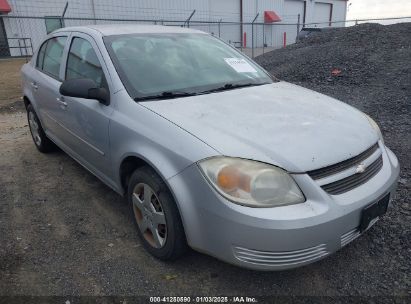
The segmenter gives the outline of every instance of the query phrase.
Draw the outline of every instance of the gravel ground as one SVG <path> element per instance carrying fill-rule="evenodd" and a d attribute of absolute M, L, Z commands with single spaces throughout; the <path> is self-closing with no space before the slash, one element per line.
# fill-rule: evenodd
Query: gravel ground
<path fill-rule="evenodd" d="M 373 231 L 362 238 L 357 244 L 358 254 L 368 257 L 366 264 L 357 265 L 357 272 L 365 271 L 368 278 L 366 281 L 353 277 L 350 288 L 364 291 L 368 289 L 379 288 L 391 292 L 398 288 L 410 293 L 411 257 L 410 241 L 411 237 L 411 210 L 410 201 L 411 177 L 411 23 L 386 26 L 375 24 L 365 24 L 355 27 L 331 30 L 315 35 L 285 49 L 277 50 L 256 58 L 256 61 L 280 79 L 300 85 L 339 99 L 363 111 L 375 119 L 380 126 L 387 146 L 395 152 L 401 164 L 401 172 L 397 197 L 393 203 L 393 207 L 379 224 L 375 226 Z M 398 287 L 391 289 L 392 284 Z"/>
<path fill-rule="evenodd" d="M 21 93 L 20 84 L 21 83 L 20 76 L 20 68 L 26 61 L 25 59 L 19 58 L 13 59 L 0 59 L 0 113 L 16 111 L 25 109 L 20 100 Z"/>
<path fill-rule="evenodd" d="M 191 251 L 183 258 L 173 263 L 160 262 L 148 255 L 140 245 L 126 202 L 61 151 L 46 156 L 36 151 L 30 137 L 24 112 L 9 110 L 0 113 L 0 295 L 217 295 L 267 295 L 376 296 L 375 302 L 390 302 L 385 296 L 410 296 L 410 229 L 411 209 L 409 204 L 411 151 L 410 116 L 410 56 L 409 25 L 385 27 L 365 25 L 355 28 L 326 33 L 284 50 L 277 50 L 258 59 L 265 67 L 281 78 L 336 97 L 367 112 L 380 123 L 388 146 L 394 150 L 403 165 L 397 197 L 387 215 L 362 236 L 332 256 L 311 265 L 290 271 L 274 272 L 255 272 L 234 267 L 207 256 Z M 341 76 L 330 76 L 333 68 L 342 69 Z"/>

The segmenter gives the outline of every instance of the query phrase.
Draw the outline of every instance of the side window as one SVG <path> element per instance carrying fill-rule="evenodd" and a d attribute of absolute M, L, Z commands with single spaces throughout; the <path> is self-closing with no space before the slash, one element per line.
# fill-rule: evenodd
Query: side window
<path fill-rule="evenodd" d="M 59 73 L 64 47 L 67 37 L 57 37 L 49 39 L 46 43 L 45 42 L 42 46 L 39 52 L 36 66 L 43 71 L 47 73 L 56 78 L 59 78 Z"/>
<path fill-rule="evenodd" d="M 36 67 L 40 69 L 42 69 L 43 68 L 43 64 L 45 52 L 47 45 L 48 41 L 47 41 L 43 43 L 43 44 L 39 50 L 37 58 Z"/>
<path fill-rule="evenodd" d="M 99 87 L 105 86 L 105 80 L 103 71 L 96 54 L 91 44 L 86 40 L 82 38 L 75 37 L 72 41 L 68 57 L 66 71 L 66 80 L 71 79 L 80 79 L 85 78 L 93 80 L 97 85 Z"/>

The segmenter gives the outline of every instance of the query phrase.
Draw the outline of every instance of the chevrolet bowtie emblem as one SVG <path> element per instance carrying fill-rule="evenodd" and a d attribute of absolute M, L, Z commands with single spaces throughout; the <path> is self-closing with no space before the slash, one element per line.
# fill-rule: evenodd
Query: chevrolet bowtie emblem
<path fill-rule="evenodd" d="M 366 165 L 361 163 L 362 164 L 359 164 L 356 168 L 356 173 L 363 173 L 365 171 L 366 167 Z"/>

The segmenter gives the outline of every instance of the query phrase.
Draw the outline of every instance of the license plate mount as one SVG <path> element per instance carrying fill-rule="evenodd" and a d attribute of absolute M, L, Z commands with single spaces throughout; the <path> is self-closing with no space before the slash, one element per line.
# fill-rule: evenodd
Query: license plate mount
<path fill-rule="evenodd" d="M 389 193 L 384 196 L 384 197 L 373 203 L 364 208 L 362 211 L 361 219 L 359 228 L 360 232 L 361 233 L 371 227 L 370 223 L 374 223 L 376 221 L 372 221 L 375 219 L 382 216 L 383 215 L 387 212 L 388 205 L 389 203 L 390 195 Z"/>

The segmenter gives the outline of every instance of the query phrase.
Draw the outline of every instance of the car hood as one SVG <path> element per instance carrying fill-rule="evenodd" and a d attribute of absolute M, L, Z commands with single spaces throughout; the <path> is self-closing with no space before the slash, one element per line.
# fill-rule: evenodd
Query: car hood
<path fill-rule="evenodd" d="M 328 96 L 285 82 L 276 83 L 184 98 L 145 102 L 141 104 L 195 136 L 223 155 L 251 159 L 273 164 L 292 172 L 304 172 L 336 163 L 359 154 L 374 144 L 378 139 L 378 135 L 363 114 L 350 106 Z"/>

